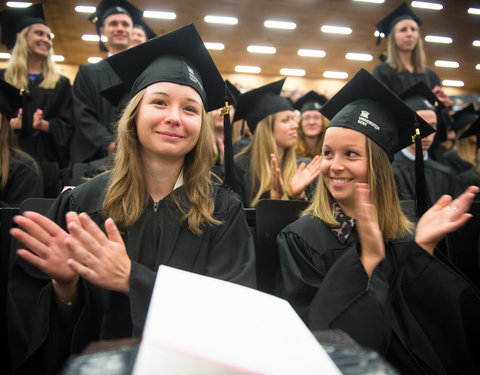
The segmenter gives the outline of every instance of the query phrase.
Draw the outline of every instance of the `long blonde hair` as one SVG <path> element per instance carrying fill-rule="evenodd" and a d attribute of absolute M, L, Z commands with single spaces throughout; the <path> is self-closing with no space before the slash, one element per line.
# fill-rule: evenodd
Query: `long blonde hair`
<path fill-rule="evenodd" d="M 314 152 L 312 153 L 309 152 L 305 139 L 306 137 L 303 128 L 302 123 L 302 119 L 300 119 L 299 126 L 297 129 L 297 133 L 296 152 L 298 156 L 312 158 L 317 155 L 321 155 L 322 151 L 324 135 L 325 134 L 325 130 L 328 125 L 329 120 L 320 113 L 319 113 L 322 119 L 322 127 L 323 125 L 322 131 L 317 137 L 317 145 Z"/>
<path fill-rule="evenodd" d="M 398 49 L 397 45 L 396 45 L 394 36 L 399 23 L 397 23 L 389 35 L 387 39 L 387 58 L 386 62 L 396 71 L 400 73 L 406 71 L 406 67 L 402 63 L 399 56 Z M 417 43 L 415 47 L 412 52 L 411 61 L 414 68 L 414 73 L 421 74 L 425 72 L 426 64 L 426 57 L 423 44 L 422 37 L 419 30 L 417 24 L 418 36 Z"/>
<path fill-rule="evenodd" d="M 254 207 L 258 202 L 263 194 L 271 190 L 271 154 L 275 154 L 278 159 L 278 152 L 274 134 L 274 125 L 277 114 L 272 114 L 260 121 L 257 125 L 252 140 L 246 148 L 240 152 L 237 156 L 244 155 L 248 157 L 250 162 L 250 174 L 251 190 L 254 195 L 250 203 L 250 207 Z M 290 147 L 284 151 L 283 157 L 279 166 L 287 195 L 291 196 L 290 183 L 297 170 L 295 147 Z"/>
<path fill-rule="evenodd" d="M 383 236 L 386 241 L 402 237 L 411 232 L 413 225 L 405 216 L 401 209 L 394 176 L 388 156 L 383 149 L 365 136 L 368 162 L 368 182 L 371 194 L 371 199 L 375 208 L 376 218 Z M 335 200 L 328 189 L 325 181 L 322 177 L 319 181 L 312 201 L 302 215 L 312 214 L 333 228 L 340 224 L 335 220 Z"/>
<path fill-rule="evenodd" d="M 25 28 L 17 35 L 17 40 L 6 68 L 5 75 L 5 81 L 18 88 L 28 91 L 29 80 L 28 77 L 28 56 L 30 52 L 27 43 L 27 35 L 31 26 Z M 61 75 L 52 59 L 53 51 L 52 47 L 43 61 L 42 66 L 43 81 L 40 83 L 39 87 L 46 89 L 54 89 Z"/>
<path fill-rule="evenodd" d="M 145 169 L 141 158 L 140 145 L 137 133 L 136 118 L 140 103 L 145 94 L 146 89 L 143 89 L 132 98 L 126 107 L 118 123 L 114 161 L 111 180 L 103 206 L 103 214 L 105 218 L 110 217 L 124 230 L 134 225 L 142 214 L 148 202 L 148 195 L 145 182 Z M 172 198 L 183 215 L 182 219 L 187 221 L 190 230 L 195 234 L 200 235 L 205 225 L 217 225 L 222 223 L 212 216 L 214 208 L 213 189 L 210 171 L 213 154 L 211 145 L 212 133 L 211 129 L 206 122 L 207 113 L 203 110 L 201 127 L 198 141 L 194 148 L 185 156 L 183 174 L 185 191 L 190 204 L 189 211 L 185 212 L 176 195 L 176 190 L 172 194 Z"/>

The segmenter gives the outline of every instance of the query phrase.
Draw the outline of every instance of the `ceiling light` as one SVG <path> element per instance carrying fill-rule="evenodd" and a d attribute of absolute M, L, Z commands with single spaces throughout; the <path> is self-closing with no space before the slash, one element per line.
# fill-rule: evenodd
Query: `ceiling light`
<path fill-rule="evenodd" d="M 224 44 L 222 43 L 204 42 L 206 48 L 210 50 L 223 50 L 224 48 Z"/>
<path fill-rule="evenodd" d="M 350 60 L 363 61 L 371 61 L 373 58 L 373 56 L 369 54 L 357 53 L 350 52 L 345 55 L 346 59 Z"/>
<path fill-rule="evenodd" d="M 57 62 L 61 62 L 65 60 L 64 56 L 60 55 L 52 55 L 52 59 Z"/>
<path fill-rule="evenodd" d="M 474 45 L 472 46 L 479 47 L 480 47 L 480 40 L 474 40 L 472 44 Z"/>
<path fill-rule="evenodd" d="M 75 7 L 75 11 L 81 13 L 91 13 L 95 12 L 96 8 L 97 7 L 91 6 L 83 6 L 79 5 Z"/>
<path fill-rule="evenodd" d="M 102 58 L 100 57 L 88 57 L 87 61 L 90 63 L 96 63 L 102 60 Z"/>
<path fill-rule="evenodd" d="M 379 32 L 377 29 L 374 33 L 374 36 L 378 38 L 380 36 L 382 38 L 386 37 L 384 36 L 386 35 L 382 32 Z"/>
<path fill-rule="evenodd" d="M 276 52 L 276 48 L 275 47 L 267 46 L 259 46 L 251 45 L 247 47 L 248 52 L 256 53 L 273 54 Z"/>
<path fill-rule="evenodd" d="M 449 37 L 435 36 L 431 35 L 427 35 L 425 38 L 425 41 L 433 43 L 439 43 L 448 44 L 452 43 L 453 39 Z"/>
<path fill-rule="evenodd" d="M 238 23 L 238 19 L 236 17 L 218 16 L 212 15 L 208 15 L 204 17 L 204 21 L 208 23 L 214 23 L 221 24 L 234 25 Z"/>
<path fill-rule="evenodd" d="M 12 56 L 10 55 L 12 54 L 4 52 L 0 52 L 0 59 L 8 59 Z"/>
<path fill-rule="evenodd" d="M 419 1 L 412 1 L 411 4 L 412 7 L 417 8 L 427 9 L 434 10 L 439 10 L 443 9 L 443 5 L 438 3 L 434 3 Z"/>
<path fill-rule="evenodd" d="M 282 21 L 271 20 L 267 20 L 264 22 L 264 26 L 267 28 L 285 29 L 292 30 L 296 28 L 296 24 L 294 22 Z"/>
<path fill-rule="evenodd" d="M 321 58 L 326 56 L 326 55 L 325 51 L 321 50 L 304 49 L 300 49 L 298 50 L 298 54 L 299 56 L 312 57 L 319 57 Z"/>
<path fill-rule="evenodd" d="M 379 4 L 384 3 L 385 0 L 352 0 L 355 2 L 359 2 L 374 3 Z"/>
<path fill-rule="evenodd" d="M 261 68 L 256 66 L 244 66 L 238 65 L 236 66 L 235 67 L 235 71 L 241 73 L 259 73 L 261 72 Z"/>
<path fill-rule="evenodd" d="M 149 10 L 145 10 L 143 13 L 143 16 L 147 18 L 164 19 L 172 20 L 176 18 L 176 14 L 174 12 L 156 11 Z"/>
<path fill-rule="evenodd" d="M 280 70 L 280 74 L 290 76 L 304 76 L 306 72 L 302 69 L 295 69 L 287 68 L 283 68 Z"/>
<path fill-rule="evenodd" d="M 21 2 L 11 1 L 7 1 L 6 5 L 9 7 L 18 8 L 24 8 L 28 7 L 33 4 L 30 2 Z"/>
<path fill-rule="evenodd" d="M 321 31 L 327 33 L 331 33 L 342 34 L 346 35 L 351 34 L 352 30 L 351 28 L 338 26 L 324 25 L 321 27 Z"/>
<path fill-rule="evenodd" d="M 325 71 L 323 75 L 326 78 L 344 79 L 348 78 L 348 73 L 344 72 L 329 71 Z"/>
<path fill-rule="evenodd" d="M 476 67 L 477 70 L 480 70 L 480 64 L 477 64 Z"/>
<path fill-rule="evenodd" d="M 459 67 L 459 63 L 455 61 L 454 61 L 436 60 L 434 64 L 439 67 L 453 68 L 457 68 Z"/>
<path fill-rule="evenodd" d="M 480 15 L 480 8 L 469 8 L 468 11 L 469 14 Z"/>
<path fill-rule="evenodd" d="M 83 34 L 82 36 L 82 40 L 87 41 L 92 41 L 97 42 L 101 39 L 100 38 L 98 35 L 94 34 Z M 102 35 L 101 38 L 102 42 L 107 42 L 107 40 L 106 36 Z"/>
<path fill-rule="evenodd" d="M 463 87 L 464 86 L 464 82 L 459 80 L 443 80 L 442 83 L 443 86 L 459 87 Z"/>

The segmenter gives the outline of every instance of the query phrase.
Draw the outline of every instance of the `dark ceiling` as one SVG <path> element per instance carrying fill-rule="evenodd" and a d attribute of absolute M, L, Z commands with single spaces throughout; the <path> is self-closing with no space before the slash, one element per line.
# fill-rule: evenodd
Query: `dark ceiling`
<path fill-rule="evenodd" d="M 262 67 L 262 76 L 279 76 L 281 67 L 300 68 L 306 71 L 305 79 L 324 79 L 323 72 L 329 70 L 348 72 L 351 78 L 361 66 L 371 71 L 378 62 L 377 56 L 386 48 L 386 41 L 377 47 L 374 34 L 376 22 L 400 4 L 403 0 L 387 0 L 382 4 L 361 3 L 350 0 L 154 0 L 130 0 L 141 9 L 171 11 L 177 14 L 176 20 L 144 19 L 158 35 L 189 23 L 194 23 L 206 42 L 222 42 L 226 48 L 221 51 L 210 51 L 222 74 L 235 73 L 234 65 L 254 65 Z M 480 8 L 480 0 L 428 0 L 443 4 L 443 11 L 419 9 L 414 10 L 423 23 L 421 30 L 423 36 L 428 34 L 453 37 L 452 45 L 425 43 L 429 67 L 433 68 L 442 79 L 464 80 L 465 85 L 461 90 L 466 93 L 480 93 L 480 71 L 474 68 L 480 62 L 480 48 L 472 45 L 473 40 L 480 40 L 480 16 L 467 14 L 468 7 Z M 61 0 L 47 0 L 43 2 L 46 19 L 54 34 L 54 50 L 65 57 L 65 63 L 75 65 L 84 64 L 89 56 L 103 56 L 95 42 L 82 41 L 81 34 L 94 34 L 94 26 L 87 20 L 88 14 L 77 13 L 74 9 L 75 5 L 95 5 L 100 1 L 92 0 L 77 1 Z M 234 26 L 208 24 L 202 19 L 208 14 L 235 16 L 240 21 Z M 266 19 L 293 21 L 297 24 L 296 30 L 283 30 L 267 29 L 262 25 Z M 319 28 L 324 24 L 332 24 L 350 27 L 354 31 L 349 35 L 335 35 L 322 33 Z M 245 50 L 249 44 L 276 46 L 277 53 L 273 55 L 251 54 Z M 326 56 L 320 59 L 297 56 L 298 48 L 319 49 L 326 51 Z M 369 62 L 350 61 L 345 59 L 346 52 L 359 52 L 372 54 L 375 58 Z M 461 67 L 457 69 L 435 67 L 433 62 L 438 59 L 459 61 Z M 0 51 L 6 51 L 3 45 Z"/>

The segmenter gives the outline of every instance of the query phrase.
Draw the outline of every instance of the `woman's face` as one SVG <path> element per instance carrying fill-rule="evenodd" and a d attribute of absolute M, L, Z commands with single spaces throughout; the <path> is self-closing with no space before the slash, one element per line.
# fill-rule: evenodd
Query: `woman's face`
<path fill-rule="evenodd" d="M 327 127 L 325 135 L 322 154 L 321 173 L 325 184 L 333 197 L 345 212 L 350 212 L 354 209 L 355 183 L 368 183 L 368 160 L 366 146 L 366 137 L 361 133 L 351 129 L 336 127 Z"/>
<path fill-rule="evenodd" d="M 418 39 L 419 35 L 418 26 L 416 22 L 410 19 L 406 19 L 398 22 L 394 27 L 393 35 L 395 44 L 399 50 L 404 52 L 413 51 L 417 44 Z"/>
<path fill-rule="evenodd" d="M 32 24 L 27 33 L 27 45 L 29 49 L 30 53 L 39 56 L 44 57 L 48 56 L 48 54 L 52 47 L 51 34 L 50 28 L 48 26 L 41 24 Z"/>
<path fill-rule="evenodd" d="M 154 158 L 165 158 L 174 160 L 183 159 L 186 154 L 192 150 L 198 141 L 202 124 L 203 103 L 199 94 L 191 87 L 168 82 L 157 82 L 147 87 L 145 94 L 139 105 L 136 121 L 137 132 L 143 156 Z"/>
<path fill-rule="evenodd" d="M 278 148 L 285 149 L 292 147 L 296 144 L 297 131 L 295 130 L 298 128 L 297 117 L 294 111 L 287 110 L 279 112 L 275 115 L 274 126 L 273 133 L 274 131 L 274 137 Z"/>
<path fill-rule="evenodd" d="M 308 110 L 303 112 L 301 116 L 302 120 L 301 124 L 303 132 L 306 137 L 316 137 L 320 135 L 323 130 L 323 122 L 322 115 L 316 110 Z"/>

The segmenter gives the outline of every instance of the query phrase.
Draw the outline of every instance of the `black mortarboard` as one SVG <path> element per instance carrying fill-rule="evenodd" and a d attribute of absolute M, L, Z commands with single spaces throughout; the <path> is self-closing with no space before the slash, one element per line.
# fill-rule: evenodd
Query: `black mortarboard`
<path fill-rule="evenodd" d="M 238 100 L 238 99 L 241 94 L 240 90 L 233 84 L 228 80 L 225 81 L 229 95 L 232 101 L 231 105 L 232 103 L 235 107 Z"/>
<path fill-rule="evenodd" d="M 376 24 L 377 30 L 382 33 L 387 37 L 390 33 L 395 25 L 400 21 L 405 19 L 409 19 L 414 20 L 420 27 L 422 23 L 419 18 L 415 15 L 411 9 L 406 3 L 402 3 L 402 4 L 380 21 Z M 377 39 L 377 44 L 379 44 L 379 39 Z"/>
<path fill-rule="evenodd" d="M 436 131 L 403 101 L 382 83 L 372 76 L 369 72 L 362 68 L 345 86 L 322 107 L 321 112 L 330 120 L 329 127 L 343 127 L 355 130 L 362 133 L 382 148 L 393 162 L 395 153 L 415 142 L 416 150 L 416 163 L 417 217 L 421 216 L 426 210 L 428 206 L 423 160 L 422 147 L 420 139 Z"/>
<path fill-rule="evenodd" d="M 477 137 L 477 148 L 480 148 L 480 117 L 473 122 L 470 126 L 459 138 L 460 139 L 465 138 L 472 135 L 476 135 Z"/>
<path fill-rule="evenodd" d="M 472 123 L 477 120 L 479 116 L 476 112 L 473 104 L 469 104 L 469 105 L 462 109 L 456 112 L 452 116 L 454 121 L 453 126 L 453 130 L 458 133 L 461 130 L 467 125 Z"/>
<path fill-rule="evenodd" d="M 302 113 L 308 110 L 315 110 L 320 111 L 321 107 L 327 102 L 327 98 L 323 95 L 319 94 L 315 91 L 311 90 L 306 94 L 295 102 L 293 106 Z"/>
<path fill-rule="evenodd" d="M 433 93 L 423 81 L 420 81 L 406 89 L 399 94 L 399 97 L 404 100 L 406 104 L 410 106 L 414 111 L 423 110 L 431 110 L 435 111 L 437 109 L 441 110 L 445 107 L 441 101 L 440 102 L 434 93 Z"/>
<path fill-rule="evenodd" d="M 25 8 L 8 8 L 0 12 L 0 21 L 2 32 L 1 43 L 6 45 L 7 49 L 11 49 L 14 47 L 16 40 L 16 35 L 25 28 L 33 24 L 46 24 L 44 16 L 42 4 L 38 3 L 39 4 L 34 4 Z"/>
<path fill-rule="evenodd" d="M 24 90 L 20 90 L 1 79 L 0 80 L 0 112 L 4 115 L 9 119 L 16 116 L 18 109 L 22 107 L 25 98 L 24 97 L 28 98 L 28 94 Z"/>
<path fill-rule="evenodd" d="M 192 87 L 200 94 L 206 111 L 209 111 L 223 107 L 225 103 L 225 84 L 215 64 L 193 24 L 190 24 L 129 49 L 111 56 L 106 59 L 130 93 L 131 98 L 140 91 L 150 85 L 157 82 L 170 82 Z"/>
<path fill-rule="evenodd" d="M 244 93 L 239 96 L 234 118 L 234 122 L 241 119 L 245 119 L 252 133 L 254 132 L 257 125 L 260 121 L 269 115 L 286 110 L 294 110 L 292 103 L 286 97 L 280 96 L 281 91 L 286 78 L 268 84 Z"/>

